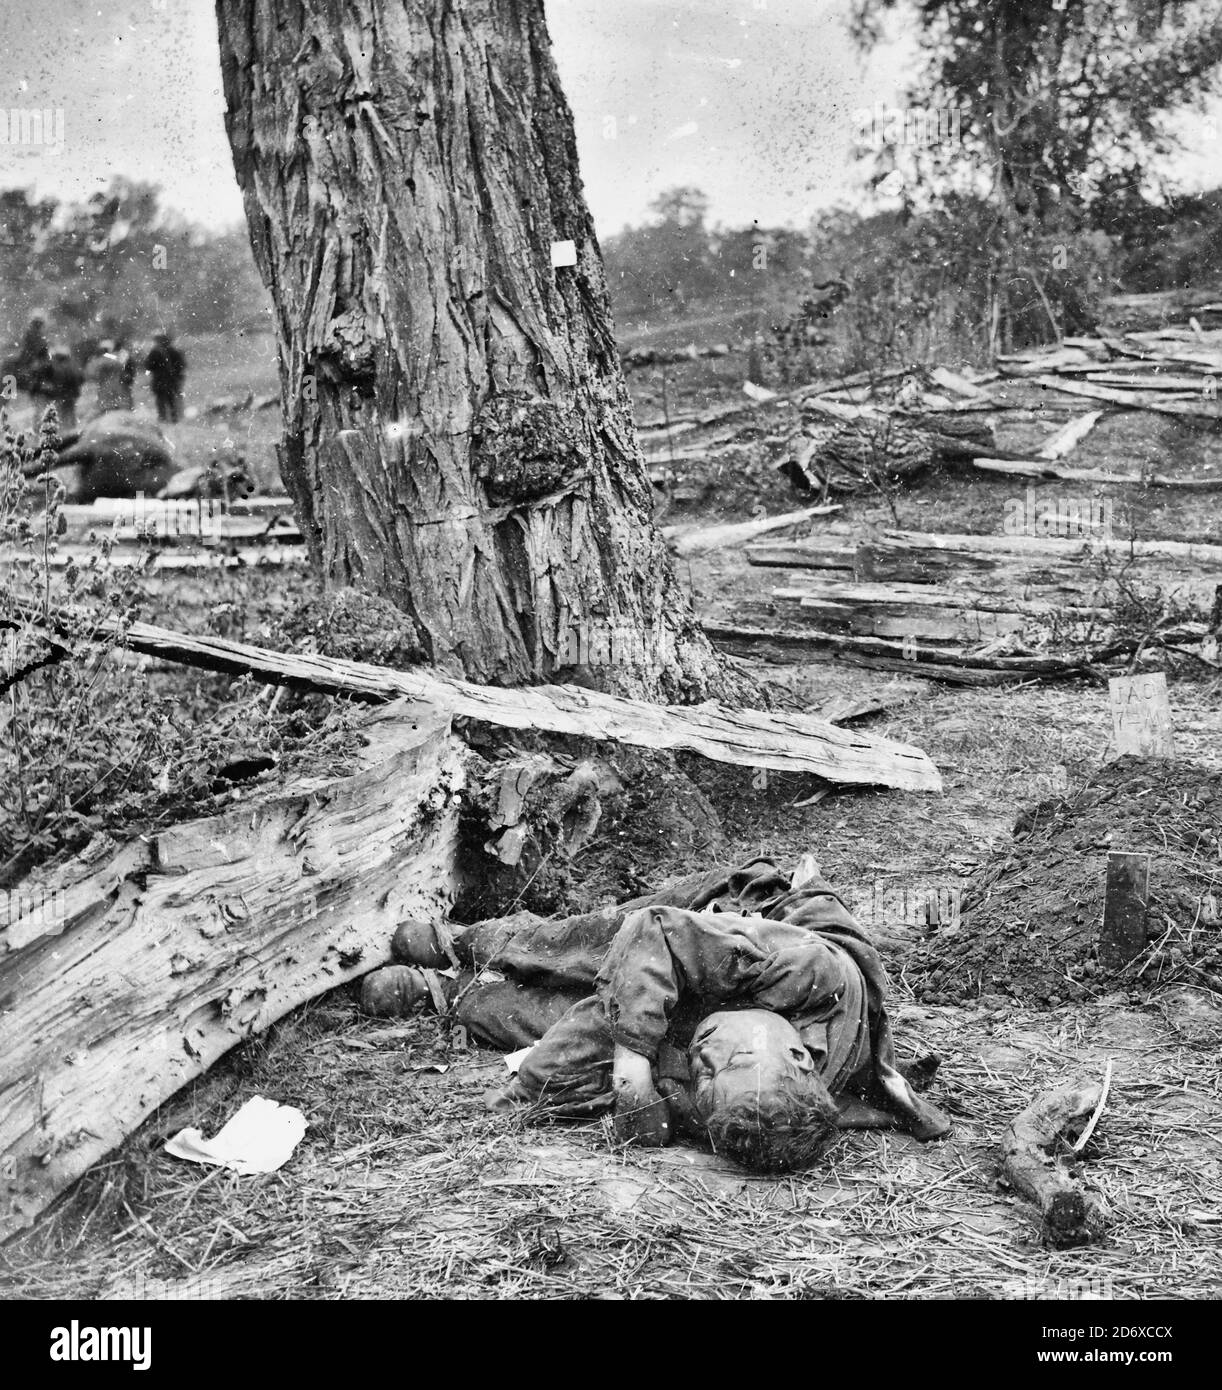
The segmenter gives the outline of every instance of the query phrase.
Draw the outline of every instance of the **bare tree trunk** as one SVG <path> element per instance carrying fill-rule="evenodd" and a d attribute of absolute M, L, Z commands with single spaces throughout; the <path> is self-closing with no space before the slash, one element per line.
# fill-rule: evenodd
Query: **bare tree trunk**
<path fill-rule="evenodd" d="M 483 682 L 509 684 L 573 679 L 618 693 L 680 701 L 726 693 L 720 661 L 700 632 L 651 519 L 652 499 L 615 346 L 602 262 L 579 177 L 572 121 L 553 63 L 541 0 L 217 0 L 228 131 L 259 269 L 275 300 L 285 427 L 279 462 L 315 565 L 331 587 L 354 585 L 384 595 L 415 619 L 423 659 Z M 577 265 L 553 267 L 552 247 L 575 242 Z"/>

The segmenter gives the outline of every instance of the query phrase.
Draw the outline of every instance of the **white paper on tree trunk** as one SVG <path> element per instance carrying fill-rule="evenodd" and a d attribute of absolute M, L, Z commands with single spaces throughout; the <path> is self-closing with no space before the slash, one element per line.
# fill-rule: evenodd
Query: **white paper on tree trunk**
<path fill-rule="evenodd" d="M 246 1102 L 212 1139 L 204 1139 L 201 1131 L 193 1127 L 184 1129 L 165 1143 L 165 1152 L 186 1161 L 221 1165 L 243 1175 L 274 1172 L 285 1164 L 304 1135 L 307 1125 L 304 1114 L 296 1107 L 284 1105 L 256 1095 Z"/>

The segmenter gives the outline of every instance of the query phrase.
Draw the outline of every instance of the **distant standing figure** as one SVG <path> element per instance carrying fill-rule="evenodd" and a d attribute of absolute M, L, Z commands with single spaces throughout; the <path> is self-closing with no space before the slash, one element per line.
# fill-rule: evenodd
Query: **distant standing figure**
<path fill-rule="evenodd" d="M 153 345 L 145 359 L 145 368 L 149 374 L 153 394 L 156 402 L 159 421 L 178 422 L 182 412 L 182 391 L 186 365 L 185 356 L 174 344 L 170 334 L 162 332 L 154 335 Z"/>
<path fill-rule="evenodd" d="M 76 407 L 83 388 L 84 374 L 74 361 L 68 349 L 58 346 L 51 352 L 50 362 L 42 376 L 42 392 L 57 409 L 61 431 L 74 430 L 76 426 Z"/>
<path fill-rule="evenodd" d="M 31 398 L 36 421 L 50 400 L 44 389 L 44 378 L 51 361 L 45 330 L 45 320 L 40 316 L 33 316 L 30 321 L 23 338 L 17 360 L 19 365 L 18 384 L 26 389 Z"/>
<path fill-rule="evenodd" d="M 49 350 L 45 330 L 45 321 L 40 315 L 31 318 L 23 339 L 20 350 L 21 360 L 34 365 L 49 358 Z"/>
<path fill-rule="evenodd" d="M 130 355 L 120 348 L 111 340 L 105 340 L 100 344 L 101 352 L 91 362 L 86 371 L 86 377 L 97 382 L 96 413 L 101 414 L 115 410 L 133 410 L 131 382 L 133 371 Z"/>

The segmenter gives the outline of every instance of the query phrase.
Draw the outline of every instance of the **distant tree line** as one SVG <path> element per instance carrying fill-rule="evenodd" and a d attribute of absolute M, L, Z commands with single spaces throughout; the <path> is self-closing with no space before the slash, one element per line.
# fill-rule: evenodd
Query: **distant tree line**
<path fill-rule="evenodd" d="M 699 189 L 685 185 L 664 191 L 651 203 L 652 220 L 642 225 L 628 228 L 602 241 L 608 282 L 619 317 L 686 315 L 694 305 L 778 307 L 818 272 L 809 235 L 793 228 L 752 226 L 732 229 L 708 226 L 708 199 Z"/>
<path fill-rule="evenodd" d="M 1105 294 L 1222 285 L 1222 190 L 1154 199 L 1130 189 L 1125 199 L 1110 189 L 1104 225 L 1026 226 L 1001 252 L 996 201 L 985 194 L 947 190 L 936 200 L 870 212 L 835 207 L 820 214 L 807 229 L 709 226 L 706 200 L 697 188 L 683 187 L 664 192 L 652 205 L 653 220 L 605 239 L 603 248 L 618 321 L 695 318 L 715 310 L 754 307 L 760 332 L 795 312 L 811 285 L 841 279 L 851 291 L 833 317 L 835 366 L 852 369 L 890 359 L 914 360 L 949 353 L 972 359 L 997 348 L 998 305 L 1002 303 L 1011 342 L 1050 337 L 1054 320 L 1063 332 L 1068 305 L 1075 325 L 1091 324 Z M 1013 270 L 1015 261 L 1041 268 L 1038 281 Z"/>
<path fill-rule="evenodd" d="M 22 188 L 0 190 L 0 331 L 8 344 L 16 341 L 33 314 L 46 317 L 50 334 L 72 346 L 105 338 L 128 340 L 164 329 L 180 333 L 247 331 L 268 327 L 269 301 L 256 273 L 245 228 L 213 233 L 193 225 L 163 206 L 157 186 L 116 178 L 107 190 L 82 203 L 63 203 L 51 197 L 38 199 Z"/>

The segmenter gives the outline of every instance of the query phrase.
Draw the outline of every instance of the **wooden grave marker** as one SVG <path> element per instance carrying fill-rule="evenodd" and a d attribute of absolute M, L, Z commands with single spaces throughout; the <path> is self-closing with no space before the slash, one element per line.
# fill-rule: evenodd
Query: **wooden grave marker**
<path fill-rule="evenodd" d="M 1134 677 L 1109 678 L 1109 693 L 1113 719 L 1114 741 L 1113 757 L 1131 754 L 1143 757 L 1175 757 L 1171 717 L 1165 673 L 1158 672 Z"/>
<path fill-rule="evenodd" d="M 1118 969 L 1127 964 L 1139 954 L 1146 944 L 1146 920 L 1148 900 L 1150 855 L 1142 853 L 1111 851 L 1108 855 L 1104 911 L 1099 940 L 1099 962 L 1105 969 Z"/>

